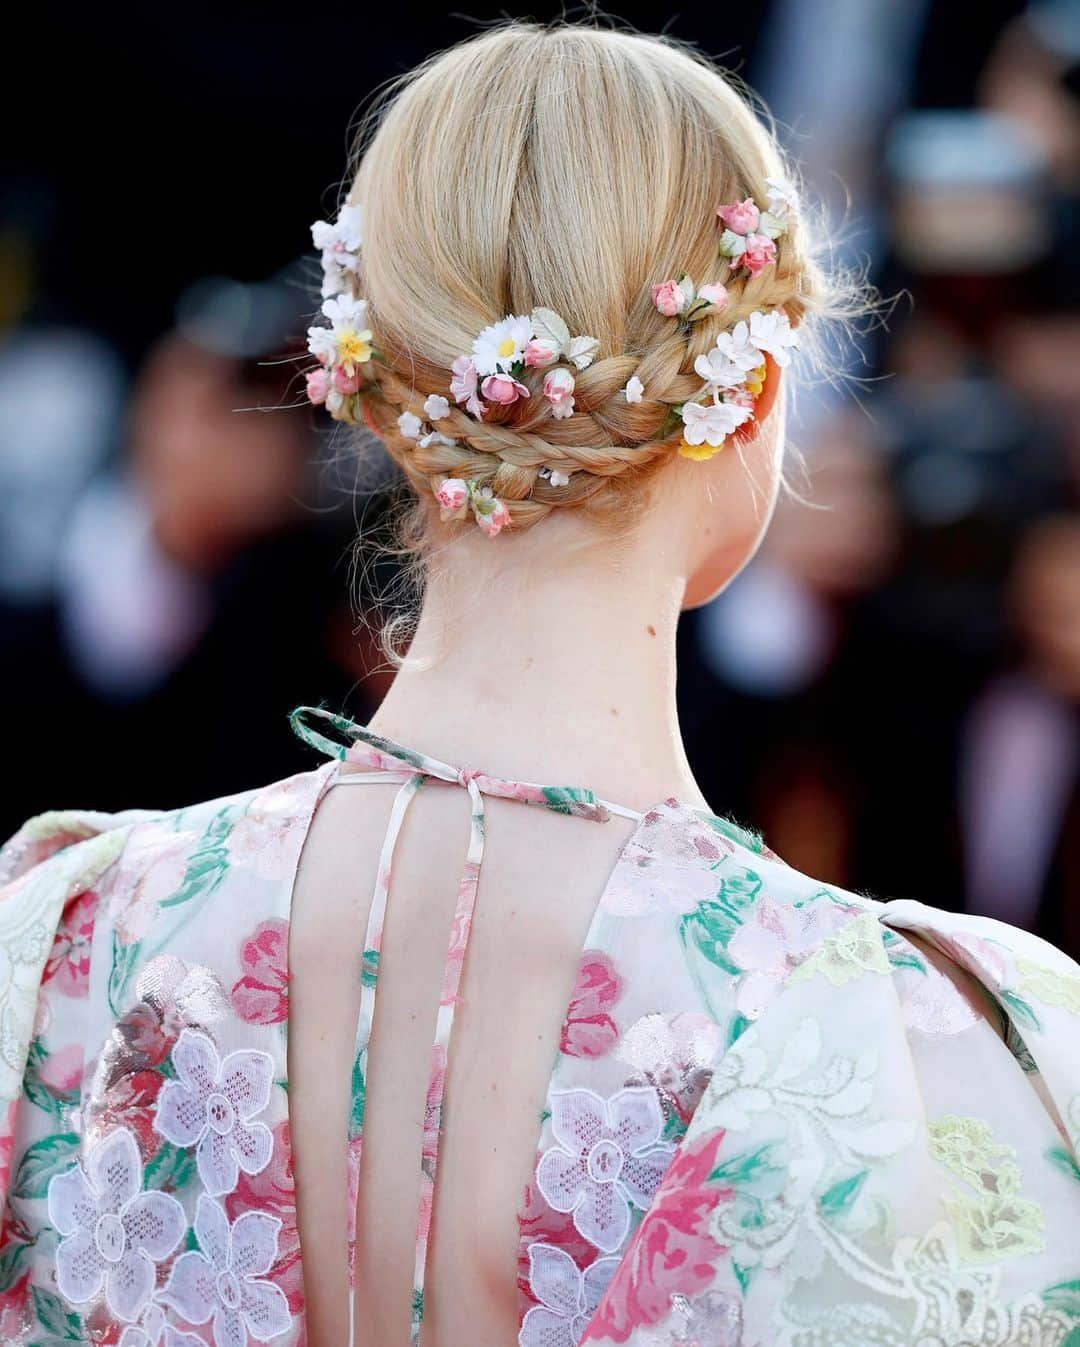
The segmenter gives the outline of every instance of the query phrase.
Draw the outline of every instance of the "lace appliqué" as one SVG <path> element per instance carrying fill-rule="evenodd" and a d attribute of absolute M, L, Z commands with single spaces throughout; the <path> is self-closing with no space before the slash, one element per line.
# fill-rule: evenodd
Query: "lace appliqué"
<path fill-rule="evenodd" d="M 1016 967 L 1019 975 L 1018 990 L 1048 1005 L 1059 1007 L 1080 1016 L 1080 974 L 1055 969 L 1021 956 L 1016 959 Z"/>
<path fill-rule="evenodd" d="M 209 1195 L 220 1196 L 235 1189 L 241 1169 L 250 1176 L 259 1172 L 269 1163 L 273 1145 L 271 1133 L 265 1124 L 251 1120 L 268 1105 L 273 1075 L 273 1058 L 256 1049 L 235 1051 L 221 1060 L 213 1042 L 204 1034 L 185 1027 L 173 1049 L 172 1059 L 180 1080 L 167 1082 L 161 1089 L 154 1122 L 155 1129 L 178 1147 L 196 1146 L 197 1170 Z"/>
<path fill-rule="evenodd" d="M 159 1305 L 151 1303 L 137 1325 L 128 1325 L 119 1338 L 119 1347 L 205 1347 L 203 1340 L 195 1335 L 178 1330 L 166 1323 L 164 1313 Z"/>
<path fill-rule="evenodd" d="M 659 1142 L 664 1120 L 655 1091 L 647 1087 L 627 1087 L 605 1100 L 591 1090 L 581 1089 L 552 1092 L 550 1098 L 552 1131 L 558 1144 L 541 1155 L 535 1177 L 540 1192 L 554 1210 L 573 1213 L 573 1223 L 581 1235 L 606 1254 L 619 1248 L 630 1229 L 630 1205 L 646 1210 L 675 1151 L 671 1144 Z"/>
<path fill-rule="evenodd" d="M 874 913 L 868 912 L 853 918 L 824 940 L 818 950 L 795 969 L 788 980 L 792 984 L 805 980 L 818 973 L 822 974 L 834 987 L 840 987 L 866 973 L 891 974 L 892 968 L 885 948 L 881 924 Z"/>
<path fill-rule="evenodd" d="M 106 1305 L 115 1317 L 126 1322 L 136 1320 L 149 1301 L 156 1284 L 156 1265 L 170 1256 L 179 1245 L 188 1224 L 182 1206 L 173 1196 L 157 1191 L 143 1191 L 143 1168 L 134 1135 L 120 1126 L 91 1148 L 84 1168 L 80 1163 L 51 1179 L 48 1191 L 49 1220 L 63 1237 L 56 1250 L 57 1282 L 61 1294 L 76 1305 L 92 1300 L 104 1285 Z"/>
<path fill-rule="evenodd" d="M 179 1255 L 160 1298 L 193 1324 L 202 1324 L 212 1320 L 215 1347 L 246 1347 L 249 1337 L 263 1343 L 289 1328 L 292 1320 L 284 1292 L 274 1283 L 261 1279 L 275 1262 L 281 1220 L 265 1212 L 247 1211 L 230 1224 L 224 1209 L 215 1200 L 200 1193 L 194 1224 L 201 1252 L 191 1250 Z"/>
<path fill-rule="evenodd" d="M 1022 1175 L 1014 1160 L 1015 1152 L 1012 1147 L 994 1142 L 989 1124 L 977 1118 L 948 1115 L 928 1123 L 931 1155 L 967 1185 L 942 1199 L 955 1229 L 961 1261 L 972 1263 L 988 1262 L 1044 1249 L 1041 1233 L 1045 1223 L 1042 1209 L 1035 1203 L 1019 1196 Z"/>
<path fill-rule="evenodd" d="M 531 1308 L 524 1316 L 518 1338 L 520 1347 L 577 1347 L 620 1261 L 613 1257 L 600 1257 L 582 1271 L 565 1250 L 538 1241 L 529 1246 L 529 1285 L 540 1304 Z"/>

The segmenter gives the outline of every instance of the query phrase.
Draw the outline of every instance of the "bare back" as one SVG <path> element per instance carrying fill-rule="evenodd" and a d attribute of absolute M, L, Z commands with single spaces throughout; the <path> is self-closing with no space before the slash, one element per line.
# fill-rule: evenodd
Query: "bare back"
<path fill-rule="evenodd" d="M 349 1342 L 347 1274 L 350 1206 L 356 1211 L 354 1337 L 355 1347 L 383 1347 L 408 1341 L 415 1282 L 422 1282 L 424 1347 L 502 1347 L 518 1338 L 518 1218 L 535 1159 L 545 1095 L 593 911 L 632 824 L 614 815 L 601 824 L 501 799 L 485 798 L 487 840 L 452 1029 L 441 1121 L 431 1103 L 441 1062 L 431 1054 L 450 945 L 462 946 L 454 916 L 470 834 L 470 797 L 465 789 L 429 779 L 407 811 L 397 843 L 377 965 L 378 993 L 369 1046 L 353 1066 L 363 976 L 372 982 L 376 971 L 364 940 L 396 786 L 385 780 L 346 785 L 347 767 L 318 810 L 303 853 L 293 900 L 289 1042 L 290 1105 L 310 1343 L 320 1347 Z M 416 1268 L 422 1168 L 430 1174 L 437 1143 L 438 1166 L 427 1255 Z M 360 1154 L 358 1193 L 346 1192 L 348 1118 Z"/>

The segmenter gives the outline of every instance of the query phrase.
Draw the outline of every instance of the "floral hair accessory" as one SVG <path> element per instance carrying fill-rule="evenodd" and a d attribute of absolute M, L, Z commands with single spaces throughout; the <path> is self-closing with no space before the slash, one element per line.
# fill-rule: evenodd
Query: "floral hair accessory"
<path fill-rule="evenodd" d="M 361 367 L 371 361 L 374 352 L 372 331 L 366 326 L 366 301 L 342 294 L 324 300 L 321 312 L 329 321 L 329 326 L 314 326 L 308 329 L 308 349 L 321 366 L 306 375 L 306 394 L 313 404 L 324 405 L 335 419 L 355 421 L 355 399 L 360 389 Z"/>
<path fill-rule="evenodd" d="M 317 221 L 310 227 L 314 245 L 321 253 L 323 273 L 322 295 L 325 300 L 349 289 L 349 276 L 358 273 L 362 233 L 362 212 L 358 205 L 344 205 L 335 222 Z"/>
<path fill-rule="evenodd" d="M 441 518 L 445 521 L 463 518 L 470 506 L 478 526 L 490 537 L 495 537 L 510 521 L 509 511 L 505 503 L 494 494 L 490 486 L 480 486 L 475 479 L 446 478 L 435 490 L 435 495 L 440 507 Z"/>
<path fill-rule="evenodd" d="M 719 243 L 719 253 L 728 259 L 733 271 L 741 267 L 756 278 L 768 265 L 775 263 L 777 255 L 776 239 L 787 232 L 791 218 L 798 210 L 798 201 L 794 188 L 781 179 L 766 178 L 769 190 L 767 207 L 763 210 L 751 199 L 720 205 L 717 209 L 718 220 L 724 226 Z"/>
<path fill-rule="evenodd" d="M 482 330 L 474 340 L 471 355 L 463 354 L 454 359 L 449 390 L 456 403 L 464 403 L 468 414 L 482 420 L 488 404 L 508 405 L 531 394 L 521 377 L 526 369 L 547 369 L 542 388 L 556 419 L 573 415 L 574 375 L 566 364 L 553 369 L 562 360 L 582 371 L 592 363 L 600 346 L 596 338 L 583 335 L 572 337 L 564 320 L 552 310 L 537 306 L 529 316 L 511 314 Z"/>
<path fill-rule="evenodd" d="M 727 305 L 729 298 L 726 288 L 721 283 L 709 283 L 696 289 L 692 278 L 684 272 L 677 280 L 668 280 L 653 284 L 651 288 L 652 302 L 660 313 L 669 317 L 678 317 L 685 322 L 692 322 L 718 311 Z"/>

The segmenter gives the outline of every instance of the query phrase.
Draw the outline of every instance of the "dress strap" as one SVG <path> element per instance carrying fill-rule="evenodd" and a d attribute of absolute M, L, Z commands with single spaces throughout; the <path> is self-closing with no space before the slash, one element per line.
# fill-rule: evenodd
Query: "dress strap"
<path fill-rule="evenodd" d="M 410 1341 L 415 1346 L 420 1340 L 426 1266 L 441 1136 L 445 1080 L 455 1012 L 477 895 L 485 838 L 485 794 L 543 806 L 557 812 L 603 822 L 615 814 L 640 819 L 639 812 L 601 801 L 590 790 L 573 787 L 550 787 L 511 781 L 472 769 L 455 767 L 399 744 L 321 708 L 299 707 L 290 716 L 293 729 L 306 743 L 344 763 L 366 764 L 373 772 L 337 773 L 334 785 L 399 782 L 382 846 L 365 936 L 360 1007 L 355 1040 L 354 1074 L 361 1072 L 373 1025 L 385 914 L 391 879 L 394 851 L 407 808 L 425 782 L 433 780 L 466 787 L 471 802 L 469 844 L 459 884 L 431 1052 L 421 1159 L 421 1183 L 416 1234 Z M 355 1227 L 364 1103 L 353 1101 L 349 1137 L 349 1345 L 353 1347 L 355 1314 Z M 315 725 L 319 723 L 340 736 L 337 741 Z"/>

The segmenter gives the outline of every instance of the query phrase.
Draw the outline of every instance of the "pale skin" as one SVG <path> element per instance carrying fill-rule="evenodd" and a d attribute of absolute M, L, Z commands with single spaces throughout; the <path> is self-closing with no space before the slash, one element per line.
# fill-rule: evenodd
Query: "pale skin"
<path fill-rule="evenodd" d="M 600 797 L 642 811 L 673 794 L 690 807 L 707 807 L 684 753 L 675 710 L 675 636 L 679 613 L 720 591 L 753 555 L 769 522 L 777 494 L 784 422 L 778 371 L 771 361 L 753 433 L 702 463 L 671 456 L 634 531 L 614 550 L 574 512 L 554 513 L 535 530 L 491 540 L 471 532 L 438 555 L 407 668 L 399 673 L 370 728 L 440 759 L 525 782 L 590 786 Z M 423 1319 L 423 1347 L 508 1347 L 517 1340 L 517 1215 L 533 1169 L 547 1084 L 592 911 L 633 822 L 617 817 L 601 824 L 496 799 L 487 800 L 487 846 L 451 1049 Z M 456 891 L 469 833 L 466 791 L 437 786 L 420 791 L 399 840 L 386 919 L 377 1006 L 370 1050 L 357 1228 L 355 1335 L 356 1347 L 394 1347 L 408 1341 L 421 1144 L 430 1047 Z M 347 1342 L 345 1136 L 363 940 L 380 845 L 395 787 L 385 783 L 334 789 L 323 799 L 302 858 L 293 901 L 289 1046 L 290 1107 L 310 1347 L 343 1347 Z"/>

